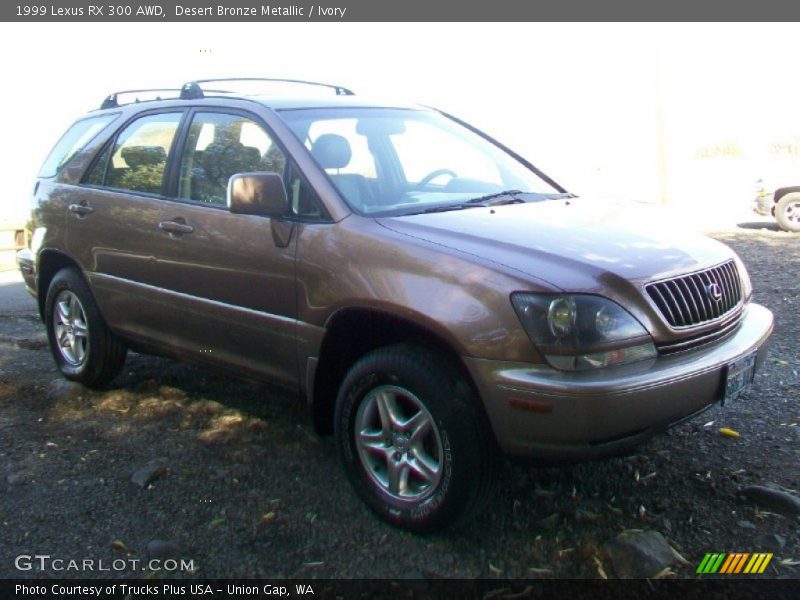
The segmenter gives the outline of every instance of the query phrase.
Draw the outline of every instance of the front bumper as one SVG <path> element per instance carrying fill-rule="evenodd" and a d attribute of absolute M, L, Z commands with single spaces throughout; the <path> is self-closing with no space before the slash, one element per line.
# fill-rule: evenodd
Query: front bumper
<path fill-rule="evenodd" d="M 508 455 L 564 459 L 581 459 L 624 452 L 670 426 L 707 409 L 722 398 L 726 369 L 730 363 L 757 351 L 756 367 L 762 364 L 766 353 L 766 343 L 773 329 L 773 315 L 766 307 L 751 303 L 745 310 L 741 324 L 734 334 L 718 342 L 685 352 L 613 369 L 577 372 L 558 371 L 543 365 L 465 358 L 465 362 L 478 387 L 499 445 Z"/>

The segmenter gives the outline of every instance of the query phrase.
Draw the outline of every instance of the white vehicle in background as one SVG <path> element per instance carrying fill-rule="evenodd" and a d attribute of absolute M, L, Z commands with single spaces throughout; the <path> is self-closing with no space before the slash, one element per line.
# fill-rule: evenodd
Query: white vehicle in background
<path fill-rule="evenodd" d="M 756 197 L 754 201 L 754 209 L 758 214 L 766 216 L 771 215 L 775 217 L 777 223 L 782 230 L 793 232 L 800 232 L 800 185 L 789 185 L 773 187 L 760 178 L 756 183 Z M 768 188 L 772 187 L 772 191 Z"/>
<path fill-rule="evenodd" d="M 0 271 L 8 269 L 16 268 L 16 262 L 15 257 L 17 251 L 25 247 L 24 225 L 18 222 L 0 218 Z"/>

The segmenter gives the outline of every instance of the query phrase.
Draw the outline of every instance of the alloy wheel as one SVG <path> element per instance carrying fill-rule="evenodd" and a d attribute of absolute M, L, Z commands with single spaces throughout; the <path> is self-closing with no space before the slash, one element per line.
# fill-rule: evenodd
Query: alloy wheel
<path fill-rule="evenodd" d="M 430 413 L 420 399 L 408 390 L 398 386 L 384 385 L 371 390 L 362 401 L 356 414 L 354 435 L 359 457 L 362 465 L 374 483 L 386 494 L 397 500 L 410 501 L 419 501 L 433 493 L 442 476 L 444 461 L 443 447 L 438 429 Z"/>

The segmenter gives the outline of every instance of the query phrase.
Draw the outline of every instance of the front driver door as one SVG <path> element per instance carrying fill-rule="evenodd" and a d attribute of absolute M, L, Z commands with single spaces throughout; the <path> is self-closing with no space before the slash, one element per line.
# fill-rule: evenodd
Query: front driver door
<path fill-rule="evenodd" d="M 199 111 L 192 112 L 183 142 L 177 174 L 177 198 L 166 203 L 160 227 L 163 242 L 157 265 L 159 284 L 165 289 L 163 318 L 159 324 L 170 336 L 176 349 L 200 359 L 208 359 L 255 375 L 266 376 L 292 386 L 297 384 L 295 272 L 296 235 L 276 244 L 268 217 L 230 214 L 226 205 L 228 179 L 235 173 L 265 171 L 283 174 L 286 162 L 283 153 L 266 130 L 255 118 L 244 113 Z"/>

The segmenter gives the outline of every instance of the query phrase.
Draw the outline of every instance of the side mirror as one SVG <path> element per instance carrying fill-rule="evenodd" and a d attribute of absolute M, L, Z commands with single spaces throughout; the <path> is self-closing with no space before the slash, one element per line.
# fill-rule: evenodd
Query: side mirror
<path fill-rule="evenodd" d="M 288 202 L 287 193 L 281 176 L 274 173 L 240 173 L 232 176 L 229 180 L 227 195 L 227 203 L 230 213 L 278 217 L 285 215 L 288 209 Z"/>

